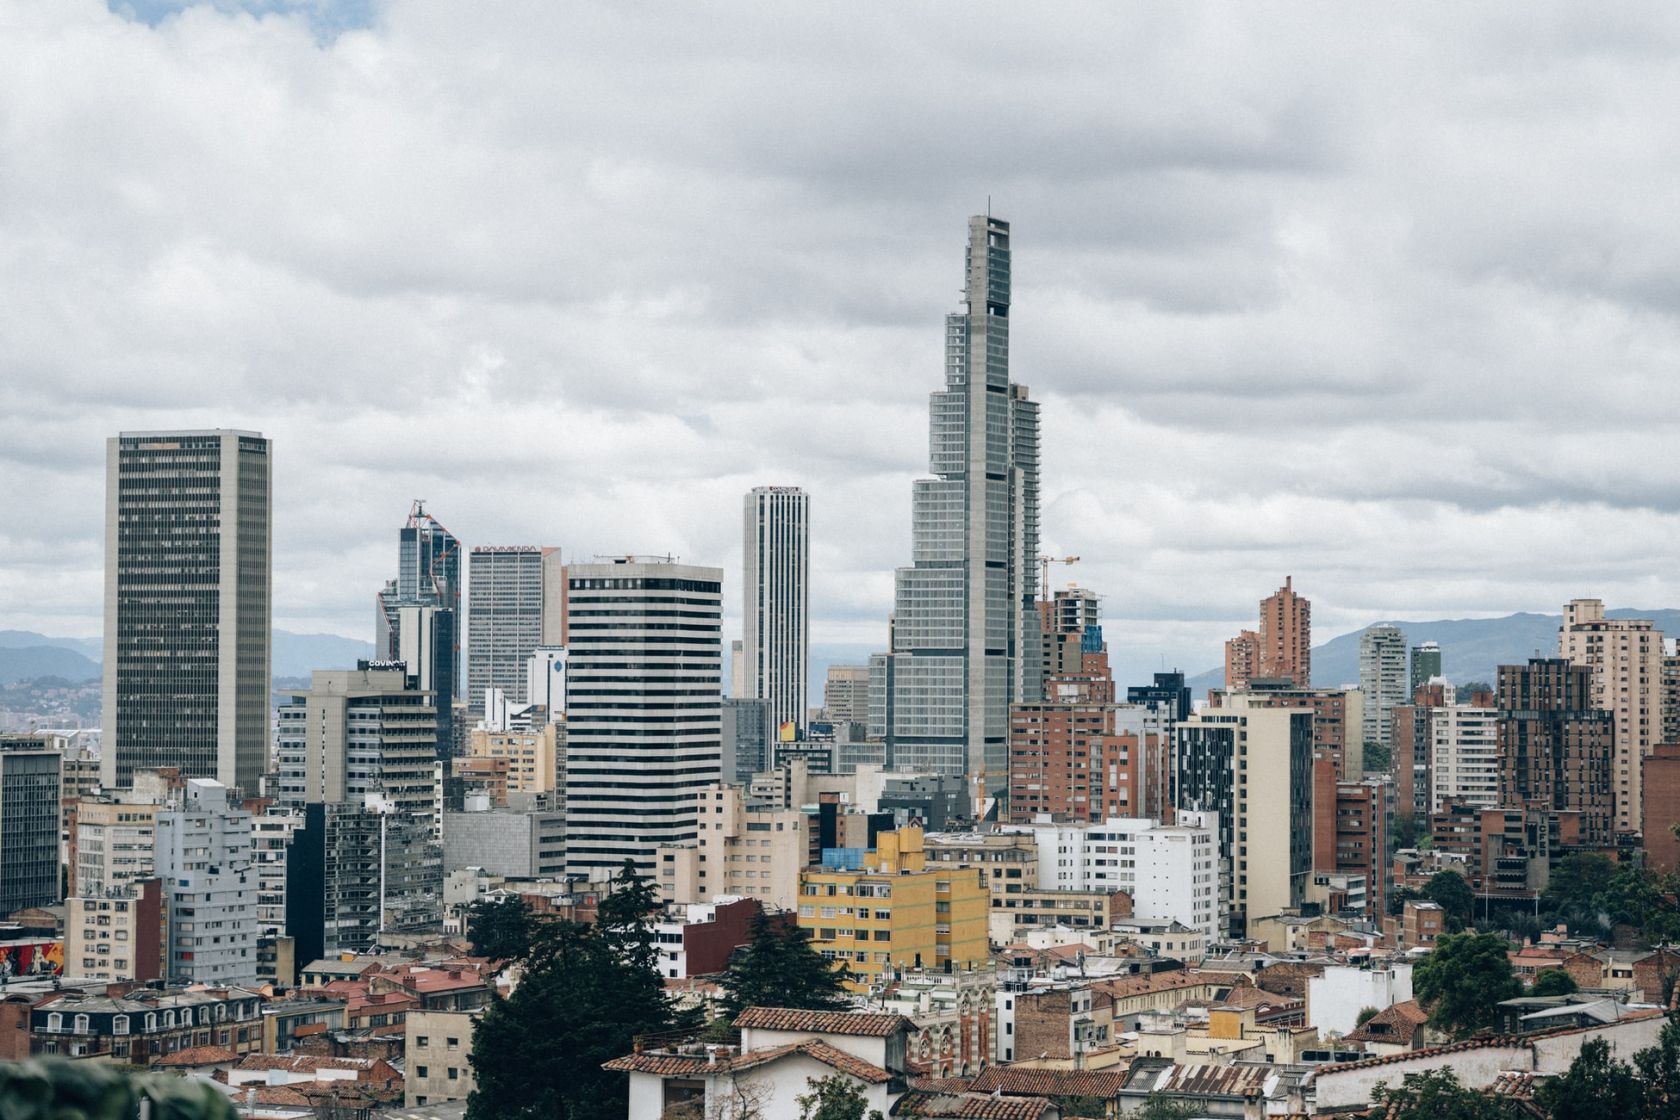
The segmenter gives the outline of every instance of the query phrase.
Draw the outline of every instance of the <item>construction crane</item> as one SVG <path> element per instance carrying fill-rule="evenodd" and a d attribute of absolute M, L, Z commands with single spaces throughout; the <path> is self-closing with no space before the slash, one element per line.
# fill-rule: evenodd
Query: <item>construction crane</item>
<path fill-rule="evenodd" d="M 1079 556 L 1055 557 L 1041 554 L 1038 558 L 1042 568 L 1042 574 L 1039 592 L 1040 596 L 1047 599 L 1050 597 L 1049 588 L 1049 568 L 1052 563 L 1070 565 L 1080 561 Z"/>

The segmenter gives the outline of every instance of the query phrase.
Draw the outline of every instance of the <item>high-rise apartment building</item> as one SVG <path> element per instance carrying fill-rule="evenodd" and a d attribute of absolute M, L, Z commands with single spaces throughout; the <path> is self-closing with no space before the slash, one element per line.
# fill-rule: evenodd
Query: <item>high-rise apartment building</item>
<path fill-rule="evenodd" d="M 557 597 L 560 588 L 547 585 L 563 569 L 549 560 L 559 550 L 529 546 L 475 546 L 468 555 L 467 616 L 467 698 L 470 711 L 483 715 L 486 690 L 499 689 L 511 704 L 527 704 L 528 661 L 544 642 L 544 621 L 550 592 Z"/>
<path fill-rule="evenodd" d="M 1680 653 L 1665 653 L 1662 659 L 1661 681 L 1662 701 L 1662 743 L 1680 744 Z"/>
<path fill-rule="evenodd" d="M 1500 806 L 1511 808 L 1534 806 L 1543 810 L 1579 813 L 1581 842 L 1595 847 L 1612 844 L 1615 826 L 1614 781 L 1614 716 L 1596 706 L 1593 668 L 1560 659 L 1533 658 L 1525 665 L 1498 666 L 1497 729 L 1500 760 Z"/>
<path fill-rule="evenodd" d="M 1664 736 L 1663 636 L 1649 619 L 1606 619 L 1601 599 L 1576 599 L 1565 605 L 1559 637 L 1560 657 L 1592 670 L 1592 707 L 1611 712 L 1615 727 L 1613 785 L 1615 829 L 1624 834 L 1640 830 L 1642 760 Z"/>
<path fill-rule="evenodd" d="M 1258 652 L 1258 676 L 1270 680 L 1287 680 L 1299 688 L 1311 688 L 1311 636 L 1310 601 L 1294 592 L 1291 575 L 1278 590 L 1259 603 Z"/>
<path fill-rule="evenodd" d="M 723 778 L 720 715 L 722 570 L 629 557 L 613 562 L 569 565 L 566 618 L 568 738 L 565 781 L 568 874 L 584 876 L 611 874 L 630 858 L 646 872 L 654 871 L 654 849 L 660 845 L 695 840 L 698 792 Z"/>
<path fill-rule="evenodd" d="M 686 903 L 706 902 L 719 895 L 752 896 L 771 909 L 788 910 L 796 906 L 799 872 L 810 861 L 812 834 L 818 822 L 799 806 L 788 807 L 748 801 L 743 786 L 725 783 L 702 790 L 698 802 L 700 829 L 697 843 L 662 847 L 658 854 L 657 884 L 664 900 Z"/>
<path fill-rule="evenodd" d="M 869 666 L 829 665 L 826 674 L 823 707 L 830 722 L 836 725 L 854 723 L 866 726 L 868 722 Z"/>
<path fill-rule="evenodd" d="M 1431 640 L 1410 648 L 1410 694 L 1442 675 L 1442 653 L 1439 645 Z"/>
<path fill-rule="evenodd" d="M 460 686 L 461 554 L 459 541 L 415 500 L 399 536 L 398 578 L 388 581 L 376 597 L 376 655 L 382 660 L 403 662 L 423 690 L 433 693 L 437 713 L 435 755 L 441 759 L 454 755 L 454 701 Z"/>
<path fill-rule="evenodd" d="M 1254 631 L 1245 629 L 1226 641 L 1224 649 L 1224 685 L 1227 690 L 1240 690 L 1246 688 L 1251 680 L 1259 677 L 1259 635 Z"/>
<path fill-rule="evenodd" d="M 747 679 L 743 697 L 766 700 L 770 727 L 774 734 L 787 727 L 803 728 L 808 722 L 809 606 L 809 496 L 797 487 L 769 486 L 755 488 L 746 495 L 744 512 L 743 659 Z"/>
<path fill-rule="evenodd" d="M 60 797 L 62 754 L 57 750 L 24 740 L 0 744 L 0 915 L 9 915 L 18 910 L 55 903 L 60 900 Z"/>
<path fill-rule="evenodd" d="M 119 889 L 131 882 L 154 875 L 155 819 L 162 806 L 179 797 L 182 787 L 178 770 L 168 768 L 162 771 L 136 771 L 129 787 L 85 799 L 78 803 L 69 851 L 69 893 L 74 896 L 98 897 Z"/>
<path fill-rule="evenodd" d="M 271 622 L 271 470 L 269 441 L 256 433 L 236 431 L 125 432 L 108 440 L 105 556 L 102 781 L 107 790 L 128 784 L 136 768 L 179 767 L 185 776 L 212 778 L 254 794 L 267 765 Z"/>
<path fill-rule="evenodd" d="M 1447 799 L 1480 807 L 1499 806 L 1500 761 L 1498 735 L 1499 714 L 1489 693 L 1478 693 L 1474 703 L 1448 705 L 1429 709 L 1430 748 L 1428 756 L 1430 813 L 1440 813 Z"/>
<path fill-rule="evenodd" d="M 1392 739 L 1391 713 L 1395 707 L 1405 705 L 1409 694 L 1408 649 L 1404 632 L 1392 624 L 1379 624 L 1367 628 L 1360 636 L 1360 688 L 1364 698 L 1362 734 L 1364 742 L 1389 746 Z"/>
<path fill-rule="evenodd" d="M 1248 936 L 1250 920 L 1274 915 L 1301 903 L 1312 867 L 1313 847 L 1312 793 L 1313 785 L 1312 713 L 1303 709 L 1272 709 L 1249 705 L 1246 692 L 1229 695 L 1226 707 L 1198 712 L 1175 726 L 1175 799 L 1177 808 L 1218 814 L 1221 869 L 1229 933 L 1237 937 Z"/>
<path fill-rule="evenodd" d="M 279 803 L 299 808 L 312 803 L 351 803 L 360 807 L 371 794 L 430 824 L 434 819 L 433 769 L 438 714 L 432 694 L 420 689 L 404 665 L 364 661 L 354 670 L 316 670 L 309 690 L 291 693 L 279 712 Z"/>
<path fill-rule="evenodd" d="M 257 897 L 258 877 L 252 858 L 252 815 L 230 800 L 228 787 L 212 780 L 189 779 L 180 800 L 157 813 L 155 866 L 163 885 L 165 919 L 164 970 L 166 979 L 215 986 L 255 983 L 258 975 L 257 946 L 259 929 Z"/>
<path fill-rule="evenodd" d="M 1396 813 L 1419 823 L 1428 821 L 1431 811 L 1430 755 L 1433 741 L 1433 719 L 1435 711 L 1454 701 L 1455 692 L 1450 684 L 1425 684 L 1414 690 L 1410 703 L 1396 706 L 1390 710 L 1390 771 L 1395 784 Z M 1477 694 L 1487 697 L 1486 702 L 1473 698 L 1471 703 L 1492 706 L 1491 694 Z"/>
<path fill-rule="evenodd" d="M 912 498 L 912 566 L 897 571 L 891 650 L 871 679 L 872 730 L 878 705 L 889 759 L 896 767 L 968 776 L 978 794 L 997 795 L 1006 781 L 1009 704 L 1037 700 L 1041 674 L 1040 625 L 1036 606 L 1039 515 L 1039 414 L 1025 387 L 1010 381 L 1008 342 L 1011 272 L 1009 223 L 988 215 L 969 219 L 964 310 L 946 317 L 946 387 L 931 396 L 930 469 L 934 477 L 916 481 Z M 887 690 L 878 703 L 875 688 Z"/>
<path fill-rule="evenodd" d="M 1252 708 L 1309 709 L 1313 715 L 1313 736 L 1315 750 L 1326 752 L 1333 761 L 1337 779 L 1358 780 L 1363 772 L 1363 743 L 1360 736 L 1363 723 L 1364 697 L 1359 690 L 1301 687 L 1288 683 L 1288 678 L 1258 678 L 1241 691 L 1245 703 Z M 1219 690 L 1209 690 L 1209 708 L 1224 707 L 1232 693 Z"/>
<path fill-rule="evenodd" d="M 440 845 L 433 842 L 430 824 L 410 814 L 381 812 L 375 804 L 312 803 L 303 808 L 304 824 L 294 832 L 286 859 L 285 905 L 287 930 L 295 939 L 296 959 L 309 962 L 346 952 L 361 953 L 376 951 L 387 934 L 434 935 L 441 930 L 443 877 Z"/>

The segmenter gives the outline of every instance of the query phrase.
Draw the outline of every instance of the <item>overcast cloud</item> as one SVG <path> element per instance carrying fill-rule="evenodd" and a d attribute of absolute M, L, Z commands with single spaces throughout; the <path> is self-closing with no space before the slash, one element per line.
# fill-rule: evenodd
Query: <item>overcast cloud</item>
<path fill-rule="evenodd" d="M 1286 573 L 1312 600 L 1321 638 L 1376 620 L 1551 610 L 1578 594 L 1625 606 L 1680 606 L 1680 313 L 1680 12 L 1671 5 L 1108 5 L 602 4 L 411 2 L 200 4 L 0 0 L 0 626 L 75 637 L 99 634 L 104 437 L 123 429 L 253 427 L 276 440 L 276 625 L 369 637 L 373 591 L 395 566 L 395 531 L 415 496 L 468 544 L 557 543 L 573 554 L 664 552 L 727 569 L 730 618 L 738 617 L 741 493 L 757 483 L 801 484 L 814 494 L 816 643 L 865 649 L 884 645 L 894 566 L 909 561 L 909 482 L 926 470 L 926 397 L 942 383 L 942 318 L 958 297 L 966 216 L 987 206 L 1015 223 L 1014 370 L 1044 404 L 1045 551 L 1084 557 L 1069 575 L 1104 595 L 1110 643 L 1127 675 L 1173 663 L 1198 671 Z"/>

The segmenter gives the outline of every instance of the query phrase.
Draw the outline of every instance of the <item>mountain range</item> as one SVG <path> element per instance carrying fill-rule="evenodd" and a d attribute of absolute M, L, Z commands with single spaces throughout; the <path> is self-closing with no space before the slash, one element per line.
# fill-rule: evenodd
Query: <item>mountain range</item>
<path fill-rule="evenodd" d="M 1405 635 L 1409 646 L 1432 640 L 1442 648 L 1442 675 L 1455 684 L 1477 681 L 1496 683 L 1497 665 L 1524 663 L 1531 657 L 1557 657 L 1561 614 L 1522 613 L 1495 618 L 1422 621 L 1392 621 Z M 1357 685 L 1359 674 L 1359 644 L 1362 631 L 1352 631 L 1313 648 L 1313 684 L 1319 687 Z M 1607 610 L 1606 617 L 1652 619 L 1657 629 L 1668 635 L 1680 635 L 1680 610 L 1644 610 L 1623 608 Z M 1223 667 L 1201 673 L 1187 681 L 1197 698 L 1223 683 Z"/>
<path fill-rule="evenodd" d="M 51 676 L 74 682 L 97 680 L 101 674 L 102 642 L 90 639 L 56 638 L 21 630 L 0 630 L 0 685 Z M 357 659 L 373 657 L 373 644 L 328 634 L 299 634 L 277 629 L 273 632 L 272 671 L 275 678 L 306 678 L 314 668 L 352 668 Z"/>

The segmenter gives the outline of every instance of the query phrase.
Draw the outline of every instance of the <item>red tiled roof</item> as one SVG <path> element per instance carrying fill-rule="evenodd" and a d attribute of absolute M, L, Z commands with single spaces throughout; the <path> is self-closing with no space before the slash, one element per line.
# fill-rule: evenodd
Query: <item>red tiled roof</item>
<path fill-rule="evenodd" d="M 734 1023 L 737 1028 L 851 1036 L 887 1037 L 901 1030 L 914 1030 L 914 1023 L 899 1014 L 850 1012 L 825 1012 L 766 1007 L 750 1007 L 743 1010 Z"/>
<path fill-rule="evenodd" d="M 239 1062 L 237 1069 L 244 1071 L 270 1071 L 305 1072 L 326 1069 L 362 1072 L 372 1071 L 378 1059 L 299 1055 L 289 1056 L 254 1054 L 246 1054 Z"/>
<path fill-rule="evenodd" d="M 992 1066 L 983 1071 L 967 1086 L 971 1091 L 986 1093 L 998 1091 L 1007 1095 L 1055 1097 L 1088 1096 L 1106 1098 L 1112 1097 L 1126 1084 L 1125 1066 L 1119 1066 L 1112 1070 L 1082 1071 L 1032 1068 L 1017 1066 Z"/>
<path fill-rule="evenodd" d="M 1373 1016 L 1357 1029 L 1346 1036 L 1345 1041 L 1411 1044 L 1427 1019 L 1427 1015 L 1413 999 L 1391 1005 Z M 1389 1027 L 1387 1031 L 1372 1028 Z"/>
<path fill-rule="evenodd" d="M 1531 1100 L 1536 1082 L 1536 1075 L 1525 1072 L 1501 1072 L 1487 1090 L 1490 1095 L 1522 1100 Z"/>
<path fill-rule="evenodd" d="M 1035 1120 L 1053 1108 L 1051 1102 L 1041 1097 L 996 1097 L 979 1093 L 941 1094 L 913 1091 L 902 1096 L 892 1109 L 892 1116 L 924 1118 L 928 1120 Z"/>
<path fill-rule="evenodd" d="M 795 1053 L 803 1054 L 848 1075 L 873 1084 L 880 1084 L 891 1080 L 891 1075 L 885 1070 L 818 1040 L 808 1040 L 737 1055 L 719 1055 L 714 1059 L 704 1054 L 674 1054 L 646 1053 L 634 1054 L 604 1063 L 602 1068 L 613 1071 L 636 1072 L 665 1077 L 690 1077 L 749 1069 L 775 1061 Z"/>
<path fill-rule="evenodd" d="M 164 1067 L 187 1067 L 218 1064 L 232 1064 L 240 1061 L 239 1056 L 227 1047 L 208 1045 L 186 1048 L 158 1059 L 152 1065 Z"/>

